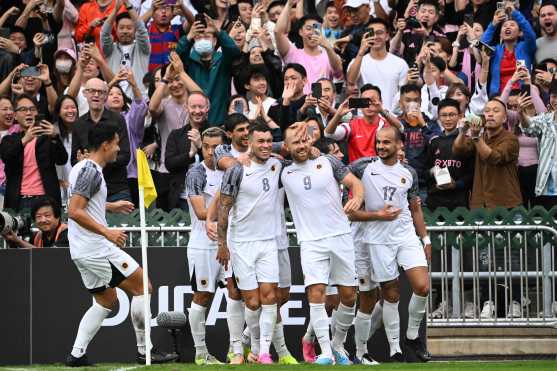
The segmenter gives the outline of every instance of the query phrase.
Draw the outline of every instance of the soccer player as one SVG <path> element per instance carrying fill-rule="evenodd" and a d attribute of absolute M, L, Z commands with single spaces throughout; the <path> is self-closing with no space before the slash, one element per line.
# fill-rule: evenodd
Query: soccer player
<path fill-rule="evenodd" d="M 370 278 L 380 283 L 383 299 L 383 320 L 390 347 L 391 360 L 403 361 L 399 340 L 400 327 L 398 309 L 400 290 L 398 278 L 400 265 L 404 270 L 414 291 L 408 307 L 409 317 L 406 337 L 407 361 L 427 361 L 432 358 L 418 335 L 418 331 L 425 312 L 429 290 L 428 263 L 431 252 L 431 244 L 425 225 L 418 192 L 418 179 L 415 171 L 398 160 L 397 155 L 402 146 L 401 134 L 396 128 L 386 127 L 379 130 L 376 139 L 376 146 L 378 157 L 363 158 L 351 164 L 350 168 L 357 177 L 362 179 L 365 189 L 365 210 L 357 210 L 351 213 L 351 220 L 367 222 L 364 231 L 362 239 L 369 252 L 372 274 Z"/>
<path fill-rule="evenodd" d="M 72 350 L 66 361 L 66 365 L 74 367 L 90 365 L 86 355 L 87 346 L 100 328 L 103 321 L 109 314 L 118 301 L 115 286 L 133 296 L 131 302 L 131 318 L 136 335 L 138 351 L 137 358 L 138 363 L 145 363 L 145 357 L 144 302 L 151 299 L 143 296 L 143 271 L 136 261 L 121 249 L 125 245 L 126 235 L 123 231 L 108 228 L 105 215 L 106 210 L 114 212 L 129 212 L 132 208 L 129 202 L 123 201 L 112 203 L 106 203 L 107 191 L 106 183 L 103 174 L 103 167 L 116 160 L 119 149 L 118 127 L 108 123 L 102 123 L 92 127 L 88 136 L 89 158 L 77 163 L 70 172 L 69 179 L 70 200 L 68 210 L 68 237 L 71 257 L 82 277 L 84 285 L 94 297 L 94 302 L 82 318 Z M 152 363 L 160 363 L 175 360 L 177 356 L 152 351 Z M 152 284 L 148 283 L 150 293 Z"/>
<path fill-rule="evenodd" d="M 208 352 L 205 337 L 206 333 L 205 322 L 206 310 L 215 292 L 217 283 L 224 281 L 224 272 L 223 268 L 216 259 L 217 245 L 215 241 L 209 239 L 205 231 L 205 221 L 207 214 L 207 209 L 211 201 L 220 188 L 223 172 L 215 168 L 213 155 L 216 147 L 224 143 L 225 133 L 222 129 L 214 127 L 206 130 L 202 133 L 202 152 L 204 160 L 190 169 L 186 177 L 186 189 L 189 207 L 193 212 L 191 216 L 191 232 L 187 249 L 187 257 L 191 282 L 194 293 L 189 312 L 189 321 L 196 351 L 195 363 L 199 365 L 220 364 L 217 358 Z"/>
<path fill-rule="evenodd" d="M 301 248 L 301 261 L 310 309 L 310 321 L 319 343 L 322 352 L 315 361 L 316 364 L 351 364 L 344 347 L 346 334 L 354 319 L 356 292 L 356 276 L 354 264 L 354 249 L 349 221 L 345 213 L 358 209 L 363 201 L 363 185 L 335 156 L 328 155 L 310 159 L 311 144 L 307 135 L 297 135 L 297 129 L 291 127 L 286 130 L 285 144 L 294 162 L 283 170 L 281 177 L 289 202 Z M 326 285 L 338 285 L 340 300 L 336 315 L 335 331 L 331 344 L 327 314 L 325 308 Z M 353 198 L 347 202 L 343 210 L 339 186 L 340 182 L 351 190 Z M 303 130 L 307 130 L 305 124 L 299 123 Z"/>
<path fill-rule="evenodd" d="M 249 166 L 237 164 L 225 171 L 221 187 L 217 227 L 218 231 L 218 249 L 217 258 L 226 268 L 230 259 L 232 264 L 236 283 L 241 292 L 245 305 L 245 323 L 250 327 L 252 352 L 248 357 L 248 361 L 269 364 L 273 362 L 269 352 L 277 317 L 276 287 L 279 280 L 277 242 L 276 238 L 279 219 L 277 209 L 280 172 L 282 168 L 281 162 L 271 157 L 272 145 L 272 133 L 266 125 L 257 123 L 249 128 L 250 159 Z"/>
<path fill-rule="evenodd" d="M 231 364 L 240 364 L 244 363 L 244 359 L 242 345 L 242 333 L 244 326 L 245 309 L 241 294 L 232 278 L 232 270 L 230 266 L 225 272 L 228 296 L 227 305 L 227 323 L 229 331 L 229 339 L 230 343 L 227 358 Z M 224 121 L 224 127 L 231 141 L 230 145 L 223 144 L 215 149 L 214 160 L 215 166 L 220 169 L 218 165 L 220 158 L 226 155 L 230 155 L 236 158 L 240 157 L 247 158 L 247 152 L 249 148 L 249 137 L 248 133 L 249 121 L 243 114 L 235 113 L 226 117 Z M 206 225 L 207 233 L 210 239 L 217 240 L 216 220 L 217 216 L 217 207 L 220 196 L 220 190 L 214 197 L 207 214 L 207 220 Z"/>

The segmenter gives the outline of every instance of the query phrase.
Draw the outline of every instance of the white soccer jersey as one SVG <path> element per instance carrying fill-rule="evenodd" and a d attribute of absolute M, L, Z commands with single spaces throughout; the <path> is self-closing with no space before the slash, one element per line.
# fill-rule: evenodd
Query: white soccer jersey
<path fill-rule="evenodd" d="M 286 167 L 283 171 L 281 179 L 288 198 L 297 233 L 298 241 L 311 241 L 344 234 L 348 234 L 352 231 L 347 217 L 344 212 L 338 183 L 348 174 L 348 168 L 333 156 L 326 155 L 318 158 L 301 163 L 294 163 Z"/>
<path fill-rule="evenodd" d="M 93 220 L 104 226 L 108 226 L 106 219 L 106 205 L 107 189 L 102 167 L 90 159 L 86 159 L 76 164 L 72 169 L 69 176 L 69 192 L 68 197 L 71 198 L 74 194 L 83 196 L 89 200 L 85 211 Z M 115 245 L 102 236 L 92 232 L 76 223 L 73 219 L 69 218 L 68 223 L 68 236 L 71 255 L 72 259 L 106 256 Z"/>
<path fill-rule="evenodd" d="M 277 240 L 277 246 L 278 250 L 284 250 L 288 249 L 289 245 L 289 238 L 288 238 L 286 222 L 284 206 L 285 198 L 285 191 L 283 187 L 281 187 L 278 194 L 276 211 L 278 212 L 277 234 L 276 236 Z"/>
<path fill-rule="evenodd" d="M 377 244 L 395 244 L 403 242 L 408 239 L 409 234 L 416 235 L 408 201 L 418 196 L 418 180 L 415 170 L 409 166 L 398 162 L 392 166 L 387 166 L 377 157 L 366 157 L 353 162 L 350 166 L 350 170 L 363 182 L 365 190 L 365 208 L 369 211 L 378 211 L 388 204 L 401 209 L 399 216 L 393 221 L 368 221 L 363 236 L 363 242 Z"/>
<path fill-rule="evenodd" d="M 188 172 L 186 178 L 186 190 L 188 197 L 188 204 L 190 209 L 191 223 L 191 231 L 188 243 L 188 248 L 205 249 L 215 249 L 218 244 L 207 237 L 205 226 L 205 221 L 199 220 L 194 211 L 190 201 L 190 197 L 201 196 L 204 198 L 205 207 L 208 208 L 215 195 L 220 188 L 223 174 L 221 170 L 214 170 L 207 167 L 204 161 L 195 165 Z"/>
<path fill-rule="evenodd" d="M 245 242 L 275 239 L 277 235 L 278 211 L 277 213 L 279 181 L 282 166 L 281 161 L 271 158 L 263 164 L 259 164 L 252 161 L 249 167 L 239 164 L 226 170 L 223 177 L 221 189 L 221 194 L 231 196 L 236 200 L 230 212 L 229 225 L 229 240 L 237 242 Z"/>

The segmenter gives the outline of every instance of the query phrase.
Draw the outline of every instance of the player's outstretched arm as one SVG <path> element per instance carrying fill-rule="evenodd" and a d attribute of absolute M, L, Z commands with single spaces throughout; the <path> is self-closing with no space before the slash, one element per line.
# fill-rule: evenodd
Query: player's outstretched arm
<path fill-rule="evenodd" d="M 375 211 L 363 210 L 362 209 L 353 211 L 348 213 L 349 221 L 392 221 L 396 219 L 401 212 L 401 208 L 396 208 L 391 205 L 386 204 L 383 209 Z"/>
<path fill-rule="evenodd" d="M 87 198 L 78 194 L 73 194 L 70 200 L 68 208 L 68 217 L 73 220 L 82 227 L 94 233 L 99 234 L 118 246 L 123 247 L 127 239 L 127 235 L 122 230 L 110 229 L 96 222 L 85 210 L 89 201 Z"/>
<path fill-rule="evenodd" d="M 428 261 L 431 261 L 431 245 L 427 232 L 426 225 L 424 219 L 420 198 L 418 197 L 413 197 L 409 202 L 409 207 L 412 217 L 416 232 L 422 241 L 426 240 L 427 243 L 424 243 L 424 250 Z"/>

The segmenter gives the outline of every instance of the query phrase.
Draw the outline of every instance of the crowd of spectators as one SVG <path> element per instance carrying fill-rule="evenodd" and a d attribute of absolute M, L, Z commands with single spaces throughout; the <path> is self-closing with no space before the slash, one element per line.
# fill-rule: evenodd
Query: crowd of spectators
<path fill-rule="evenodd" d="M 284 130 L 295 122 L 306 121 L 315 146 L 348 162 L 375 155 L 375 134 L 382 126 L 394 126 L 403 133 L 405 144 L 401 158 L 418 172 L 422 204 L 431 208 L 544 206 L 549 209 L 557 203 L 557 122 L 554 115 L 557 104 L 557 4 L 553 1 L 413 0 L 3 0 L 0 5 L 0 190 L 3 206 L 17 211 L 32 207 L 47 197 L 61 207 L 67 206 L 68 175 L 72 165 L 88 156 L 88 132 L 93 125 L 118 125 L 121 150 L 116 161 L 104 168 L 109 201 L 138 201 L 136 148 L 142 148 L 147 154 L 157 190 L 156 207 L 168 210 L 187 207 L 184 188 L 189 167 L 202 160 L 201 133 L 211 126 L 221 126 L 229 135 L 235 151 L 246 151 L 247 125 L 257 121 L 270 127 L 279 154 Z"/>

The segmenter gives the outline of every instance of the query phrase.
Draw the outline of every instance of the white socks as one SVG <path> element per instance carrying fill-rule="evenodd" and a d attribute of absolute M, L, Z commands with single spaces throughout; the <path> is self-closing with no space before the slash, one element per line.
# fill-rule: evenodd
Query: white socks
<path fill-rule="evenodd" d="M 95 302 L 87 311 L 82 318 L 81 322 L 80 322 L 76 338 L 71 352 L 72 356 L 79 358 L 85 354 L 88 345 L 100 328 L 104 319 L 111 313 L 111 310 L 104 307 Z"/>
<path fill-rule="evenodd" d="M 286 345 L 284 335 L 284 330 L 282 322 L 277 322 L 275 325 L 272 341 L 272 343 L 279 357 L 283 357 L 289 355 L 290 353 Z"/>
<path fill-rule="evenodd" d="M 399 340 L 400 332 L 400 323 L 398 309 L 399 302 L 391 303 L 384 299 L 383 306 L 383 318 L 385 330 L 390 347 L 390 357 L 397 353 L 402 353 L 400 346 Z"/>
<path fill-rule="evenodd" d="M 344 347 L 344 343 L 346 339 L 347 333 L 353 322 L 356 308 L 355 304 L 351 307 L 346 306 L 341 302 L 338 307 L 335 317 L 335 329 L 332 342 L 332 347 L 335 349 L 340 349 Z"/>
<path fill-rule="evenodd" d="M 360 311 L 358 311 L 355 318 L 354 327 L 354 335 L 356 346 L 356 358 L 361 359 L 364 354 L 367 353 L 367 342 L 368 342 L 371 325 L 371 315 Z"/>
<path fill-rule="evenodd" d="M 336 326 L 336 319 L 337 309 L 333 308 L 331 312 L 330 323 L 331 337 L 333 338 L 335 334 Z"/>
<path fill-rule="evenodd" d="M 261 307 L 256 310 L 252 310 L 245 306 L 245 317 L 246 325 L 250 328 L 251 340 L 251 352 L 255 355 L 260 355 L 260 321 Z M 275 310 L 276 313 L 276 307 Z M 240 334 L 241 337 L 241 331 Z"/>
<path fill-rule="evenodd" d="M 375 305 L 371 314 L 371 323 L 369 335 L 368 339 L 372 339 L 371 338 L 377 330 L 381 327 L 383 320 L 383 307 L 380 301 L 378 301 Z"/>
<path fill-rule="evenodd" d="M 311 319 L 308 323 L 307 327 L 306 332 L 303 337 L 304 341 L 313 343 L 315 340 L 315 335 L 312 324 L 311 323 Z"/>
<path fill-rule="evenodd" d="M 408 310 L 409 315 L 408 324 L 406 336 L 409 340 L 413 340 L 417 338 L 420 325 L 423 319 L 426 309 L 427 301 L 427 297 L 418 296 L 414 292 L 409 303 Z"/>
<path fill-rule="evenodd" d="M 191 329 L 191 333 L 194 341 L 194 345 L 196 350 L 196 357 L 208 353 L 205 339 L 206 333 L 205 321 L 206 322 L 205 316 L 206 312 L 206 308 L 202 306 L 197 304 L 192 301 L 191 305 L 189 309 L 189 321 Z"/>
<path fill-rule="evenodd" d="M 135 331 L 137 344 L 138 352 L 143 355 L 145 354 L 145 325 L 144 306 L 144 302 L 145 298 L 143 294 L 138 296 L 133 296 L 131 302 L 131 307 L 130 311 L 132 323 Z M 150 307 L 149 308 L 149 313 L 148 317 L 151 318 Z M 147 300 L 151 301 L 150 300 L 150 293 Z"/>
<path fill-rule="evenodd" d="M 236 300 L 228 298 L 226 313 L 227 313 L 227 321 L 229 333 L 230 341 L 230 346 L 233 353 L 238 354 L 243 354 L 242 343 L 241 341 L 242 337 L 242 333 L 244 325 L 244 306 L 242 300 Z"/>
<path fill-rule="evenodd" d="M 331 343 L 330 341 L 329 334 L 328 317 L 326 312 L 324 303 L 310 303 L 310 321 L 320 346 L 323 355 L 328 357 L 332 357 Z"/>
<path fill-rule="evenodd" d="M 259 321 L 260 333 L 260 350 L 259 354 L 270 354 L 270 346 L 273 339 L 273 334 L 275 327 L 277 319 L 277 304 L 271 304 L 269 305 L 261 305 L 261 312 Z"/>

